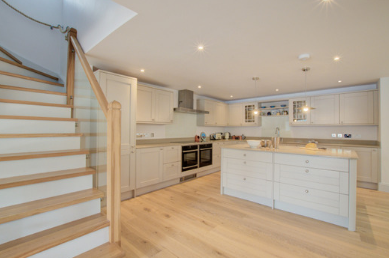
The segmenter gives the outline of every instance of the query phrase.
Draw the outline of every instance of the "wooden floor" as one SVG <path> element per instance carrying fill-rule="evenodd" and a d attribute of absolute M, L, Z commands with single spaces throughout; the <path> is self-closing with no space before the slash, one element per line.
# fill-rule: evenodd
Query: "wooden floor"
<path fill-rule="evenodd" d="M 196 257 L 251 257 L 311 257 L 348 257 L 352 258 L 361 257 L 389 257 L 389 194 L 365 189 L 358 189 L 357 203 L 357 232 L 350 232 L 344 228 L 263 206 L 257 204 L 220 194 L 220 172 L 211 175 L 147 194 L 122 202 L 122 247 L 126 253 L 126 257 L 181 257 L 185 258 Z"/>

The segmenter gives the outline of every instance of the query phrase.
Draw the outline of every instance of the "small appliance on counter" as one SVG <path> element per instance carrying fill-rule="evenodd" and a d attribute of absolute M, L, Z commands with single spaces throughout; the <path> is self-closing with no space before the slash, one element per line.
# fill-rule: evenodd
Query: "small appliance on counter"
<path fill-rule="evenodd" d="M 206 140 L 206 134 L 203 132 L 201 132 L 200 137 L 201 142 L 205 142 Z"/>
<path fill-rule="evenodd" d="M 229 132 L 226 132 L 224 133 L 224 137 L 227 141 L 230 137 L 230 133 Z"/>
<path fill-rule="evenodd" d="M 200 142 L 200 137 L 197 135 L 195 135 L 195 142 Z"/>

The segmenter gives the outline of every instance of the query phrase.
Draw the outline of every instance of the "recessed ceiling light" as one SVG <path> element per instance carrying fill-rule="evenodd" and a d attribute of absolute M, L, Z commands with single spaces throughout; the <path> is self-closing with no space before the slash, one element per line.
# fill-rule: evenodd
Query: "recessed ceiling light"
<path fill-rule="evenodd" d="M 277 92 L 280 90 L 278 89 L 274 90 Z"/>
<path fill-rule="evenodd" d="M 204 46 L 203 45 L 199 45 L 198 48 L 199 52 L 200 51 L 204 50 Z"/>
<path fill-rule="evenodd" d="M 334 59 L 334 61 L 339 61 L 340 59 L 340 57 L 339 56 L 335 56 Z"/>
<path fill-rule="evenodd" d="M 233 98 L 233 95 L 229 96 L 232 98 Z"/>
<path fill-rule="evenodd" d="M 200 84 L 198 87 L 199 89 L 203 87 L 201 86 Z"/>
<path fill-rule="evenodd" d="M 140 70 L 142 73 L 146 71 L 143 69 Z"/>
<path fill-rule="evenodd" d="M 341 83 L 343 81 L 339 80 L 338 79 L 338 83 Z"/>

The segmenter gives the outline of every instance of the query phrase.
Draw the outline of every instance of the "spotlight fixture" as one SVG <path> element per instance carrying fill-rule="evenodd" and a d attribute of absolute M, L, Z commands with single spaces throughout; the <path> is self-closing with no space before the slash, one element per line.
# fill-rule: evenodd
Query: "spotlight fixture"
<path fill-rule="evenodd" d="M 200 89 L 203 87 L 200 85 L 197 87 Z"/>
<path fill-rule="evenodd" d="M 145 69 L 141 69 L 140 72 L 144 73 L 145 71 Z"/>

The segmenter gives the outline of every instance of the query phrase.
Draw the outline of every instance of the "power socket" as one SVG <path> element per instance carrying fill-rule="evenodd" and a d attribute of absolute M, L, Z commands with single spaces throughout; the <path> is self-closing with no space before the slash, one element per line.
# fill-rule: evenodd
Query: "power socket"
<path fill-rule="evenodd" d="M 337 137 L 336 133 L 334 133 L 330 136 L 332 136 L 332 138 L 336 138 Z"/>
<path fill-rule="evenodd" d="M 343 138 L 343 134 L 338 134 L 338 138 Z"/>

